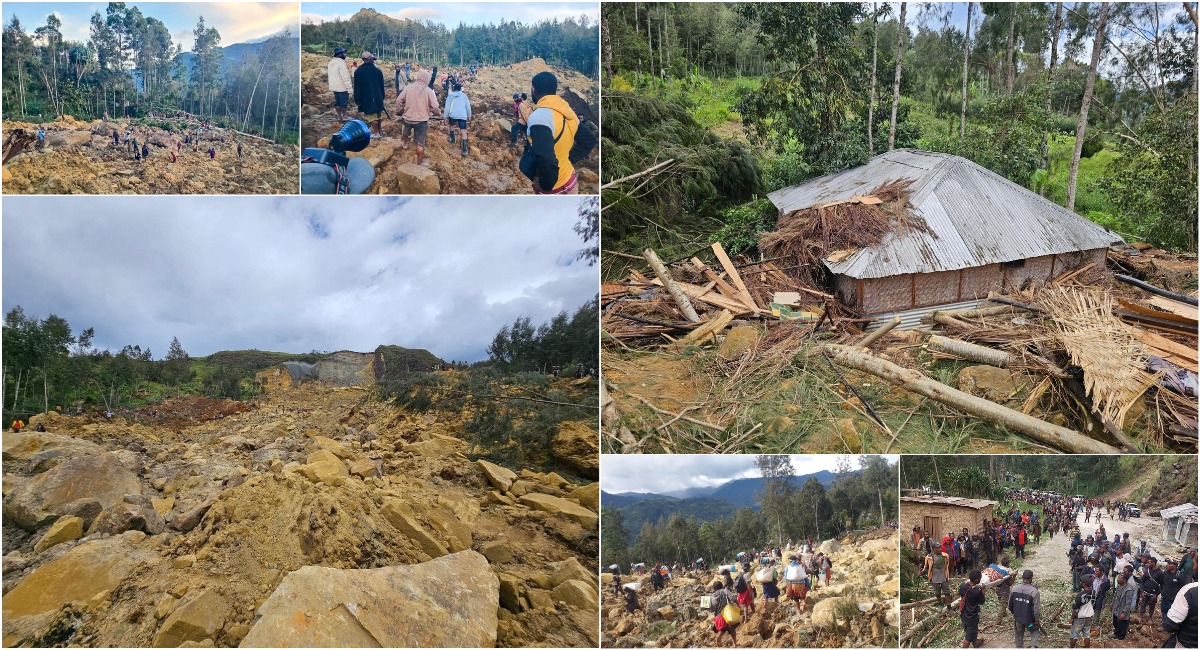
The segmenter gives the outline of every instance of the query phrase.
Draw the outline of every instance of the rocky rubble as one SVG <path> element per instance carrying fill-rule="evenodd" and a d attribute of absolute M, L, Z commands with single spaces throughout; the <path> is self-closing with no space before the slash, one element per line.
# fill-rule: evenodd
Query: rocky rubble
<path fill-rule="evenodd" d="M 26 151 L 5 162 L 3 169 L 3 190 L 5 194 L 285 194 L 298 192 L 298 150 L 296 146 L 275 144 L 252 138 L 242 138 L 243 156 L 237 158 L 235 134 L 218 129 L 203 135 L 200 144 L 177 149 L 176 142 L 183 139 L 182 132 L 173 133 L 137 120 L 122 120 L 82 122 L 66 116 L 55 122 L 44 124 L 46 139 L 44 149 Z M 122 134 L 131 126 L 139 144 L 146 142 L 151 152 L 148 161 L 136 161 L 127 147 L 114 147 L 111 136 L 113 128 Z M 18 129 L 33 133 L 39 125 L 5 120 L 3 127 L 4 136 Z M 206 152 L 210 146 L 216 149 L 216 159 L 210 160 Z M 183 127 L 183 121 L 172 121 L 178 130 Z M 171 151 L 175 152 L 178 161 L 170 162 Z"/>
<path fill-rule="evenodd" d="M 804 613 L 797 615 L 793 604 L 782 596 L 778 604 L 763 601 L 761 585 L 754 581 L 758 594 L 755 613 L 737 628 L 738 647 L 886 647 L 895 644 L 898 628 L 897 534 L 884 529 L 863 536 L 824 541 L 818 549 L 830 556 L 833 566 L 829 587 L 821 585 L 807 593 Z M 719 577 L 717 572 L 690 571 L 674 576 L 663 590 L 655 594 L 648 578 L 640 581 L 639 601 L 643 609 L 628 615 L 623 598 L 612 591 L 610 574 L 600 574 L 603 588 L 602 617 L 602 642 L 605 647 L 714 647 L 716 642 L 711 613 L 700 608 L 700 598 L 711 593 L 710 584 Z"/>
<path fill-rule="evenodd" d="M 364 390 L 305 384 L 293 390 L 271 392 L 246 408 L 187 408 L 187 398 L 162 405 L 171 425 L 49 415 L 32 417 L 29 428 L 44 423 L 48 431 L 4 435 L 3 609 L 5 645 L 158 646 L 468 645 L 594 647 L 598 641 L 596 573 L 598 486 L 564 462 L 559 472 L 515 471 L 467 457 L 459 416 L 416 415 L 366 399 Z M 181 421 L 186 412 L 217 414 Z"/>
<path fill-rule="evenodd" d="M 467 79 L 463 89 L 471 100 L 473 117 L 468 123 L 469 156 L 462 158 L 459 143 L 449 143 L 446 121 L 437 119 L 430 121 L 426 151 L 429 167 L 417 166 L 414 148 L 405 149 L 400 146 L 401 122 L 385 117 L 382 123 L 383 138 L 373 141 L 367 149 L 350 155 L 368 158 L 376 168 L 376 180 L 366 193 L 381 194 L 532 194 L 531 182 L 518 171 L 521 145 L 509 148 L 513 92 L 530 92 L 530 78 L 539 71 L 552 70 L 560 80 L 560 93 L 576 112 L 590 119 L 595 128 L 594 112 L 598 97 L 598 83 L 573 71 L 548 66 L 544 61 L 535 58 L 525 62 L 482 69 L 474 79 Z M 303 51 L 301 56 L 302 110 L 302 143 L 304 147 L 325 146 L 340 127 L 328 88 L 327 69 L 328 58 Z M 588 158 L 577 165 L 580 195 L 598 193 L 598 151 L 594 150 Z M 385 74 L 385 106 L 394 119 L 395 87 L 391 61 L 378 61 Z M 444 105 L 445 97 L 438 85 L 439 103 Z M 360 117 L 352 103 L 349 117 Z"/>

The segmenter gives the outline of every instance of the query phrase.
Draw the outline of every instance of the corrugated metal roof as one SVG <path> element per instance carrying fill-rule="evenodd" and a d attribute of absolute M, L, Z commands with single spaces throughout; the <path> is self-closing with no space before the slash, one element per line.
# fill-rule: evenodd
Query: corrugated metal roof
<path fill-rule="evenodd" d="M 1161 518 L 1166 519 L 1181 517 L 1192 523 L 1197 523 L 1198 508 L 1196 504 L 1186 503 L 1161 510 L 1160 513 Z"/>
<path fill-rule="evenodd" d="M 901 497 L 900 502 L 911 502 L 928 504 L 933 505 L 945 505 L 971 508 L 976 510 L 995 505 L 997 501 L 948 496 L 924 496 L 920 497 Z"/>
<path fill-rule="evenodd" d="M 966 301 L 916 308 L 902 311 L 871 315 L 872 321 L 866 325 L 865 330 L 870 331 L 876 329 L 897 316 L 901 316 L 901 322 L 893 329 L 898 330 L 908 330 L 918 328 L 925 324 L 921 320 L 927 315 L 935 311 L 947 311 L 973 309 L 981 306 L 987 299 L 975 299 Z"/>
<path fill-rule="evenodd" d="M 929 232 L 913 229 L 888 234 L 878 246 L 863 249 L 836 263 L 825 263 L 833 273 L 864 279 L 907 274 L 947 271 L 1049 255 L 1104 248 L 1121 241 L 1120 236 L 964 158 L 941 153 L 899 149 L 875 157 L 863 165 L 771 193 L 767 196 L 783 213 L 867 193 L 886 181 L 911 180 L 910 190 L 911 216 L 925 219 Z"/>

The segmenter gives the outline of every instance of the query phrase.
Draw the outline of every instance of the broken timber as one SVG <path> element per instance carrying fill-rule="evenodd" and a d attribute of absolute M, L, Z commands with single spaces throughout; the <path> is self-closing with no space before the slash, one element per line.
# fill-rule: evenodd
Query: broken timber
<path fill-rule="evenodd" d="M 1120 449 L 1088 437 L 1070 429 L 1049 423 L 982 398 L 976 397 L 875 356 L 852 347 L 828 344 L 827 348 L 837 363 L 881 378 L 891 383 L 949 406 L 963 412 L 1004 426 L 1009 429 L 1026 435 L 1041 443 L 1066 452 L 1082 454 L 1111 454 L 1120 453 Z"/>
<path fill-rule="evenodd" d="M 684 347 L 693 343 L 702 343 L 711 337 L 715 340 L 717 334 L 721 332 L 734 318 L 733 314 L 727 310 L 722 310 L 722 312 L 716 316 L 693 330 L 682 339 L 681 339 L 672 344 L 677 347 Z"/>
<path fill-rule="evenodd" d="M 1130 285 L 1135 286 L 1156 295 L 1161 296 L 1179 302 L 1194 306 L 1200 305 L 1197 298 L 1178 293 L 1172 292 L 1142 281 L 1131 276 L 1120 274 L 1115 274 L 1115 279 Z"/>
<path fill-rule="evenodd" d="M 646 249 L 643 253 L 643 257 L 647 260 L 654 272 L 680 308 L 684 316 L 691 322 L 701 322 L 700 318 L 690 301 L 670 275 L 662 261 L 652 249 Z"/>

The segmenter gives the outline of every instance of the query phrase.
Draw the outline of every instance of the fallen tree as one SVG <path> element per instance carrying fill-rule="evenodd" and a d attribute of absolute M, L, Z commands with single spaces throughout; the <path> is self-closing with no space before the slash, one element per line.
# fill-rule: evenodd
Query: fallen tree
<path fill-rule="evenodd" d="M 1109 454 L 1122 453 L 1117 448 L 1064 427 L 1058 426 L 982 398 L 971 395 L 853 347 L 827 343 L 826 348 L 834 362 L 881 378 L 897 386 L 947 405 L 970 415 L 984 419 L 1025 435 L 1040 443 L 1068 453 L 1087 454 Z"/>

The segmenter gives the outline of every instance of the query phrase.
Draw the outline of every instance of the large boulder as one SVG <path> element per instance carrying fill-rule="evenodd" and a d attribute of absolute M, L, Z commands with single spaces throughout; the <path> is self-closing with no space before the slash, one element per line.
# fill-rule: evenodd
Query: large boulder
<path fill-rule="evenodd" d="M 60 463 L 12 491 L 5 499 L 3 511 L 6 519 L 26 530 L 34 531 L 66 514 L 72 514 L 70 504 L 82 500 L 95 500 L 104 508 L 122 502 L 126 494 L 140 494 L 142 489 L 137 476 L 122 466 L 114 455 L 106 453 L 75 457 Z"/>
<path fill-rule="evenodd" d="M 850 616 L 858 611 L 856 602 L 852 598 L 844 597 L 831 597 L 818 601 L 812 611 L 812 626 L 817 627 L 835 626 L 840 628 L 847 624 Z"/>
<path fill-rule="evenodd" d="M 47 132 L 45 140 L 47 146 L 56 147 L 81 146 L 87 146 L 91 144 L 92 138 L 91 130 L 66 130 L 64 131 L 53 131 Z"/>
<path fill-rule="evenodd" d="M 477 464 L 489 482 L 494 487 L 502 493 L 509 491 L 513 483 L 517 478 L 516 473 L 508 469 L 484 460 L 478 460 Z"/>
<path fill-rule="evenodd" d="M 410 539 L 431 558 L 437 558 L 447 554 L 445 547 L 416 520 L 410 506 L 399 499 L 392 497 L 384 499 L 380 512 L 389 523 L 398 531 Z"/>
<path fill-rule="evenodd" d="M 421 564 L 357 570 L 343 570 L 309 565 L 287 575 L 257 612 L 253 627 L 242 641 L 241 647 L 494 647 L 497 640 L 497 604 L 500 600 L 499 581 L 482 555 L 473 551 L 463 551 Z"/>
<path fill-rule="evenodd" d="M 561 515 L 579 524 L 586 529 L 595 530 L 599 519 L 597 514 L 571 501 L 558 497 L 537 493 L 528 493 L 520 497 L 520 503 L 534 509 L 557 515 Z"/>
<path fill-rule="evenodd" d="M 6 621 L 23 616 L 35 615 L 54 610 L 67 603 L 81 601 L 85 603 L 114 589 L 141 565 L 159 557 L 155 551 L 132 546 L 123 536 L 83 542 L 60 557 L 38 567 L 3 597 L 3 616 Z"/>
<path fill-rule="evenodd" d="M 552 598 L 556 601 L 563 602 L 573 608 L 595 611 L 598 607 L 598 600 L 595 591 L 588 582 L 572 579 L 564 582 L 555 587 L 551 592 Z"/>
<path fill-rule="evenodd" d="M 440 194 L 440 181 L 436 173 L 430 169 L 414 163 L 406 163 L 399 166 L 396 170 L 396 176 L 399 194 Z"/>
<path fill-rule="evenodd" d="M 214 590 L 204 590 L 188 596 L 166 619 L 154 637 L 153 646 L 158 648 L 179 647 L 188 642 L 201 643 L 214 640 L 221 630 L 230 612 L 230 607 L 223 597 Z"/>
<path fill-rule="evenodd" d="M 130 530 L 142 531 L 150 535 L 156 535 L 165 531 L 165 523 L 148 497 L 138 494 L 136 495 L 127 495 L 122 502 L 106 507 L 88 528 L 88 534 L 110 534 L 115 535 Z"/>
<path fill-rule="evenodd" d="M 22 465 L 31 473 L 42 471 L 64 460 L 85 455 L 96 455 L 104 452 L 104 448 L 92 442 L 56 433 L 31 431 L 16 433 L 6 433 L 3 437 L 3 460 L 7 464 L 6 475 Z M 52 412 L 46 417 L 53 417 L 57 415 Z M 36 420 L 43 416 L 35 416 L 32 420 Z"/>
<path fill-rule="evenodd" d="M 1020 374 L 1010 370 L 986 365 L 968 366 L 961 370 L 956 377 L 957 388 L 970 394 L 984 398 L 997 403 L 1004 403 L 1011 400 L 1028 387 L 1027 383 Z"/>
<path fill-rule="evenodd" d="M 68 515 L 60 518 L 52 524 L 34 546 L 34 551 L 39 553 L 58 544 L 78 539 L 83 536 L 83 518 Z"/>
<path fill-rule="evenodd" d="M 579 501 L 581 505 L 595 512 L 599 512 L 600 508 L 600 489 L 598 481 L 590 484 L 579 487 L 566 495 L 566 498 Z"/>
<path fill-rule="evenodd" d="M 595 422 L 589 423 L 575 421 L 568 421 L 562 423 L 551 444 L 551 454 L 560 463 L 582 476 L 592 480 L 599 479 L 599 434 L 595 427 Z"/>

